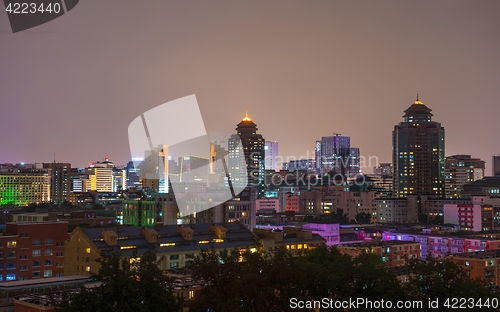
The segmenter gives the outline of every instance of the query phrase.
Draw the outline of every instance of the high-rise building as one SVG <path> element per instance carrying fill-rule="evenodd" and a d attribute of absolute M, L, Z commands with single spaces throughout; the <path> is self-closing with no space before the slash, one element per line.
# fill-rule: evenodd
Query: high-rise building
<path fill-rule="evenodd" d="M 459 198 L 463 185 L 482 179 L 484 177 L 485 161 L 477 158 L 473 158 L 469 155 L 455 155 L 446 157 L 445 162 L 445 196 L 448 198 Z"/>
<path fill-rule="evenodd" d="M 354 178 L 358 176 L 361 172 L 360 165 L 360 152 L 359 148 L 351 148 L 349 149 L 348 168 L 348 176 L 352 178 Z"/>
<path fill-rule="evenodd" d="M 265 170 L 270 170 L 279 171 L 278 156 L 278 142 L 266 141 L 265 144 Z"/>
<path fill-rule="evenodd" d="M 349 156 L 351 151 L 350 142 L 350 136 L 341 136 L 339 133 L 334 136 L 322 137 L 320 141 L 316 141 L 316 146 L 315 150 L 316 156 L 316 162 L 317 174 L 325 174 L 331 171 L 334 171 L 343 175 L 349 175 Z"/>
<path fill-rule="evenodd" d="M 500 176 L 500 155 L 497 155 L 492 157 L 492 172 L 493 176 Z"/>
<path fill-rule="evenodd" d="M 70 163 L 44 163 L 43 168 L 48 170 L 50 177 L 50 195 L 51 199 L 54 203 L 59 204 L 70 201 L 71 187 L 71 181 L 70 177 L 71 165 Z"/>
<path fill-rule="evenodd" d="M 393 185 L 395 197 L 405 197 L 410 194 L 431 194 L 444 196 L 445 168 L 445 133 L 444 129 L 439 122 L 432 121 L 432 117 L 431 110 L 419 100 L 417 95 L 417 99 L 405 112 L 404 121 L 394 126 L 393 137 Z"/>
<path fill-rule="evenodd" d="M 259 198 L 264 195 L 265 177 L 264 171 L 265 141 L 262 135 L 257 133 L 257 126 L 247 114 L 237 126 L 236 130 L 237 134 L 232 135 L 228 142 L 229 154 L 228 165 L 230 169 L 232 183 L 237 186 L 244 187 L 249 186 L 257 188 Z M 244 181 L 243 176 L 247 176 L 248 182 L 247 186 L 240 182 Z M 240 148 L 243 148 L 244 160 L 240 157 Z M 237 146 L 241 140 L 242 147 Z"/>
<path fill-rule="evenodd" d="M 108 192 L 116 192 L 126 189 L 126 170 L 121 168 L 115 167 L 113 163 L 106 157 L 106 161 L 102 162 L 89 163 L 90 174 L 88 175 L 87 186 L 87 191 Z"/>

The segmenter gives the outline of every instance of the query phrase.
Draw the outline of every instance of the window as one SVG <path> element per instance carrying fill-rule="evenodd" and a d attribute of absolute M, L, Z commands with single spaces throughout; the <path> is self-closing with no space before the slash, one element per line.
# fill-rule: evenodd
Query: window
<path fill-rule="evenodd" d="M 14 251 L 9 251 L 8 254 L 7 258 L 15 258 L 16 256 L 16 252 Z"/>
<path fill-rule="evenodd" d="M 11 269 L 16 269 L 16 263 L 14 262 L 10 262 L 7 264 L 7 268 L 8 270 Z"/>
<path fill-rule="evenodd" d="M 41 256 L 41 250 L 39 249 L 34 250 L 32 252 L 32 256 Z"/>
<path fill-rule="evenodd" d="M 41 261 L 40 260 L 36 260 L 32 262 L 32 266 L 35 267 L 39 267 L 41 265 Z"/>
<path fill-rule="evenodd" d="M 84 269 L 88 272 L 90 272 L 90 266 L 88 266 Z"/>
<path fill-rule="evenodd" d="M 64 252 L 57 252 L 56 255 L 57 257 L 61 257 L 64 256 Z"/>
<path fill-rule="evenodd" d="M 46 238 L 45 241 L 45 245 L 52 245 L 53 243 L 53 239 L 51 238 Z"/>
<path fill-rule="evenodd" d="M 10 248 L 15 248 L 17 246 L 17 242 L 15 241 L 8 241 L 7 243 L 7 247 Z"/>
<path fill-rule="evenodd" d="M 171 269 L 178 268 L 179 263 L 177 262 L 172 262 L 171 261 L 170 266 Z"/>
<path fill-rule="evenodd" d="M 20 271 L 24 271 L 28 270 L 28 266 L 20 266 L 19 269 Z"/>
<path fill-rule="evenodd" d="M 44 261 L 44 266 L 51 266 L 52 264 L 52 260 L 51 259 L 47 259 L 45 260 Z"/>
<path fill-rule="evenodd" d="M 20 260 L 27 260 L 28 259 L 28 255 L 20 255 Z"/>
<path fill-rule="evenodd" d="M 86 253 L 89 253 L 90 255 L 91 249 L 92 248 L 86 248 Z"/>
<path fill-rule="evenodd" d="M 34 239 L 33 242 L 33 246 L 37 246 L 41 245 L 41 239 Z"/>
<path fill-rule="evenodd" d="M 41 276 L 40 271 L 33 271 L 32 274 L 32 278 L 37 278 Z"/>
<path fill-rule="evenodd" d="M 44 270 L 44 277 L 48 277 L 52 276 L 52 270 Z"/>
<path fill-rule="evenodd" d="M 16 279 L 16 274 L 14 273 L 9 273 L 7 274 L 6 275 L 6 281 L 15 281 Z"/>
<path fill-rule="evenodd" d="M 178 260 L 179 259 L 179 255 L 170 255 L 170 260 Z"/>
<path fill-rule="evenodd" d="M 189 299 L 194 299 L 194 291 L 192 290 L 190 291 L 189 292 Z"/>
<path fill-rule="evenodd" d="M 46 249 L 44 253 L 45 256 L 49 256 L 53 255 L 53 251 L 50 247 L 49 249 Z"/>

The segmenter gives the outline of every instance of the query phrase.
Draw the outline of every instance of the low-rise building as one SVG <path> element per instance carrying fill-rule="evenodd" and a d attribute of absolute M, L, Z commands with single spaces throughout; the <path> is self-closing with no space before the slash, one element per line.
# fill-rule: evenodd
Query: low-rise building
<path fill-rule="evenodd" d="M 450 256 L 449 258 L 468 272 L 468 275 L 472 278 L 478 278 L 495 285 L 500 285 L 500 250 L 488 250 L 490 251 L 469 252 Z"/>
<path fill-rule="evenodd" d="M 68 237 L 68 222 L 22 222 L 20 223 L 6 223 L 6 234 L 0 237 L 0 281 L 4 282 L 55 277 L 62 277 L 64 272 L 64 243 Z"/>
<path fill-rule="evenodd" d="M 347 254 L 352 257 L 356 257 L 363 253 L 374 253 L 380 255 L 385 266 L 390 267 L 401 266 L 405 265 L 407 260 L 419 257 L 420 253 L 420 244 L 416 242 L 378 241 L 367 242 L 338 246 L 341 253 Z"/>
<path fill-rule="evenodd" d="M 121 252 L 123 257 L 140 256 L 152 248 L 156 249 L 158 257 L 163 257 L 159 267 L 163 270 L 185 267 L 197 255 L 203 250 L 213 248 L 217 251 L 227 249 L 256 247 L 259 239 L 240 222 L 230 222 L 221 224 L 165 225 L 158 224 L 152 227 L 132 226 L 119 226 L 107 228 L 92 228 L 82 229 L 78 227 L 73 231 L 65 245 L 65 262 L 64 271 L 66 275 L 88 275 L 92 272 L 97 272 L 100 264 L 96 261 L 100 256 L 101 252 Z"/>

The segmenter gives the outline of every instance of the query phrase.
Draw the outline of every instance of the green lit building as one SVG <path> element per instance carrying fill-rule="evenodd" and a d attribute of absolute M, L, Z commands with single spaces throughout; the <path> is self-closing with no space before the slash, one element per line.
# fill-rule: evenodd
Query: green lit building
<path fill-rule="evenodd" d="M 439 122 L 432 121 L 432 114 L 430 109 L 419 100 L 417 95 L 417 99 L 405 112 L 404 121 L 394 127 L 393 136 L 393 183 L 394 197 L 405 197 L 412 194 L 419 195 L 423 194 L 445 196 L 445 133 L 444 129 Z"/>
<path fill-rule="evenodd" d="M 147 200 L 138 199 L 134 200 L 123 200 L 121 212 L 117 212 L 117 217 L 116 223 L 125 225 L 142 226 L 151 226 L 155 225 L 155 223 L 163 221 L 162 213 L 161 204 L 153 200 Z"/>
<path fill-rule="evenodd" d="M 39 169 L 29 169 L 12 166 L 5 168 L 0 168 L 0 205 L 5 205 L 9 204 L 18 205 L 27 205 L 31 203 L 41 203 L 51 201 L 50 194 L 50 177 L 47 170 Z"/>

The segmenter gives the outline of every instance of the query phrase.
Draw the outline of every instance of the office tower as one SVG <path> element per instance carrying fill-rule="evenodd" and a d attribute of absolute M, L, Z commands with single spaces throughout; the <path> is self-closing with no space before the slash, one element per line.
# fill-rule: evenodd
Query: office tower
<path fill-rule="evenodd" d="M 49 175 L 51 180 L 50 185 L 50 196 L 52 201 L 56 204 L 60 204 L 70 201 L 71 187 L 70 172 L 71 168 L 71 164 L 67 163 L 44 163 L 43 168 L 48 170 Z"/>
<path fill-rule="evenodd" d="M 144 158 L 138 159 L 136 158 L 128 162 L 125 168 L 126 172 L 126 188 L 137 187 L 141 186 L 140 181 L 140 169 L 135 167 L 134 165 L 134 161 L 142 161 L 143 159 Z"/>
<path fill-rule="evenodd" d="M 251 186 L 256 188 L 259 197 L 264 196 L 264 173 L 265 141 L 261 134 L 257 134 L 257 125 L 249 118 L 248 113 L 236 127 L 237 134 L 232 135 L 228 142 L 229 154 L 228 164 L 232 173 L 231 178 L 233 185 L 241 187 Z M 248 181 L 247 185 L 243 185 L 242 180 L 242 176 L 247 176 Z M 244 160 L 240 157 L 240 148 L 243 148 Z M 238 145 L 241 139 L 241 147 Z"/>
<path fill-rule="evenodd" d="M 477 158 L 471 158 L 471 155 L 453 155 L 445 158 L 445 194 L 446 198 L 459 198 L 463 185 L 473 182 L 477 180 L 481 180 L 484 176 L 485 165 L 485 161 Z"/>
<path fill-rule="evenodd" d="M 351 147 L 349 150 L 348 163 L 349 168 L 348 169 L 348 176 L 352 178 L 354 178 L 358 176 L 361 172 L 360 165 L 360 152 L 359 148 L 355 148 Z"/>
<path fill-rule="evenodd" d="M 493 176 L 500 176 L 500 155 L 497 155 L 492 157 L 492 172 Z"/>
<path fill-rule="evenodd" d="M 279 171 L 278 156 L 278 142 L 274 141 L 275 142 L 267 141 L 266 140 L 264 150 L 265 148 L 265 170 L 270 170 Z"/>
<path fill-rule="evenodd" d="M 115 167 L 113 163 L 112 163 L 107 156 L 104 162 L 94 162 L 89 164 L 89 168 L 90 174 L 88 175 L 87 186 L 87 191 L 108 192 L 117 192 L 126 188 L 126 170 L 121 168 Z"/>
<path fill-rule="evenodd" d="M 34 166 L 31 168 L 27 168 L 23 166 L 12 165 L 0 166 L 0 205 L 10 204 L 17 205 L 27 205 L 31 203 L 37 203 L 50 202 L 50 176 L 47 170 L 42 168 L 41 163 L 40 166 Z"/>
<path fill-rule="evenodd" d="M 331 171 L 334 171 L 343 175 L 349 175 L 350 136 L 342 136 L 339 134 L 335 134 L 335 136 L 322 137 L 320 141 L 316 141 L 316 146 L 315 150 L 316 154 L 316 160 L 317 174 L 325 174 Z"/>
<path fill-rule="evenodd" d="M 445 133 L 444 129 L 439 122 L 432 121 L 432 115 L 431 110 L 419 100 L 417 95 L 417 99 L 405 112 L 404 121 L 394 126 L 393 137 L 393 185 L 395 197 L 405 197 L 410 194 L 431 194 L 444 196 L 445 164 L 445 141 L 444 139 Z"/>

